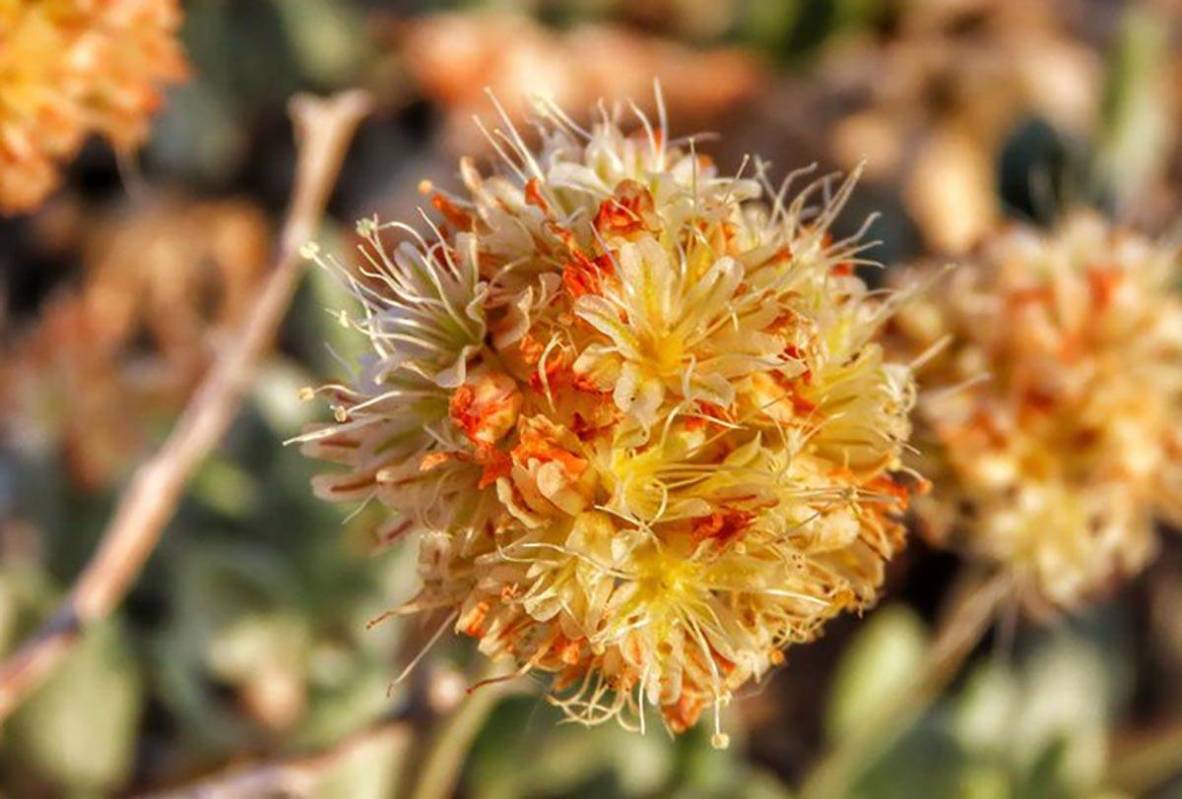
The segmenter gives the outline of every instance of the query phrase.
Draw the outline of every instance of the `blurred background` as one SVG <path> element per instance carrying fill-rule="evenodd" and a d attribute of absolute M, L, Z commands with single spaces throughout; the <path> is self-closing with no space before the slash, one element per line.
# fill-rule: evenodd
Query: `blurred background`
<path fill-rule="evenodd" d="M 652 78 L 660 78 L 675 135 L 716 131 L 706 148 L 725 171 L 760 153 L 779 175 L 814 162 L 845 171 L 865 160 L 864 178 L 842 223 L 850 231 L 876 209 L 874 258 L 892 265 L 927 256 L 956 260 L 1005 218 L 1049 224 L 1075 205 L 1094 206 L 1153 235 L 1176 235 L 1182 174 L 1182 7 L 1170 0 L 537 0 L 438 3 L 367 0 L 191 0 L 181 34 L 193 77 L 173 90 L 145 148 L 128 164 L 95 140 L 68 167 L 64 186 L 36 213 L 0 219 L 0 652 L 9 651 L 52 610 L 90 555 L 129 472 L 161 441 L 267 273 L 292 178 L 295 152 L 285 107 L 293 91 L 371 90 L 377 109 L 359 132 L 332 200 L 322 246 L 346 250 L 355 217 L 412 218 L 420 179 L 454 187 L 459 154 L 489 155 L 471 115 L 491 116 L 485 85 L 522 121 L 532 93 L 550 94 L 579 119 L 602 97 L 652 107 Z M 380 508 L 339 509 L 312 498 L 307 484 L 316 467 L 283 443 L 324 409 L 298 399 L 298 388 L 338 376 L 364 342 L 327 313 L 349 302 L 320 270 L 308 270 L 277 344 L 258 373 L 230 435 L 199 471 L 148 566 L 113 619 L 90 632 L 60 671 L 0 730 L 0 797 L 121 796 L 190 788 L 276 763 L 295 764 L 302 788 L 227 787 L 215 796 L 395 797 L 445 706 L 479 671 L 468 641 L 443 640 L 405 683 L 391 684 L 430 636 L 415 619 L 366 624 L 415 591 L 414 547 L 377 548 Z M 1182 538 L 1170 536 L 1148 574 L 1079 615 L 1050 626 L 1000 624 L 926 716 L 882 756 L 861 764 L 856 796 L 1099 797 L 1126 749 L 1182 719 Z M 840 741 L 920 663 L 959 563 L 915 540 L 893 564 L 884 601 L 864 619 L 837 619 L 821 642 L 792 650 L 786 666 L 726 712 L 732 748 L 716 752 L 700 730 L 679 738 L 562 726 L 529 683 L 495 695 L 463 764 L 459 795 L 480 799 L 524 797 L 789 797 L 824 749 Z M 1180 744 L 1161 749 L 1144 795 L 1182 796 L 1182 780 L 1168 781 Z"/>

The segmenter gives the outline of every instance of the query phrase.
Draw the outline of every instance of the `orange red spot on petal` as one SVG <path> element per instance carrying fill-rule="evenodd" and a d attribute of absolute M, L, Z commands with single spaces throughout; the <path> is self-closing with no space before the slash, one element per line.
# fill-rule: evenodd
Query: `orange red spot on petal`
<path fill-rule="evenodd" d="M 549 434 L 544 430 L 533 426 L 527 426 L 520 431 L 520 441 L 512 451 L 513 462 L 523 465 L 530 461 L 549 462 L 558 462 L 567 476 L 573 479 L 578 478 L 588 467 L 588 461 L 571 452 L 562 446 Z"/>
<path fill-rule="evenodd" d="M 508 455 L 495 447 L 483 447 L 478 449 L 477 456 L 477 462 L 481 464 L 483 468 L 482 473 L 477 485 L 478 489 L 483 489 L 495 483 L 499 478 L 507 476 L 510 472 L 512 463 Z"/>
<path fill-rule="evenodd" d="M 1093 303 L 1100 311 L 1106 309 L 1111 305 L 1120 286 L 1124 279 L 1123 273 L 1116 269 L 1094 267 L 1088 270 L 1087 276 Z"/>
<path fill-rule="evenodd" d="M 611 256 L 606 254 L 590 259 L 581 254 L 576 254 L 564 268 L 562 276 L 564 289 L 569 297 L 573 300 L 588 294 L 602 295 L 605 281 L 614 277 L 614 268 Z"/>
<path fill-rule="evenodd" d="M 545 349 L 544 345 L 539 341 L 530 333 L 526 333 L 519 342 L 518 347 L 521 354 L 526 364 L 532 366 L 538 363 Z"/>
<path fill-rule="evenodd" d="M 880 475 L 866 484 L 867 489 L 889 495 L 896 501 L 900 509 L 904 510 L 908 507 L 911 493 L 906 486 L 894 480 L 888 475 Z"/>
<path fill-rule="evenodd" d="M 449 418 L 476 445 L 491 445 L 504 436 L 515 424 L 522 402 L 522 396 L 515 383 L 507 374 L 492 373 L 479 376 L 457 388 L 449 401 Z"/>
<path fill-rule="evenodd" d="M 420 471 L 425 472 L 430 471 L 452 458 L 452 454 L 447 452 L 433 452 L 424 455 L 421 459 L 419 465 Z"/>
<path fill-rule="evenodd" d="M 531 178 L 526 183 L 524 189 L 524 193 L 527 205 L 533 206 L 539 208 L 545 215 L 550 216 L 551 212 L 550 205 L 543 195 L 537 178 Z"/>
<path fill-rule="evenodd" d="M 461 621 L 461 627 L 464 633 L 472 637 L 480 637 L 483 633 L 484 624 L 491 609 L 490 603 L 486 600 L 480 600 L 465 616 Z"/>
<path fill-rule="evenodd" d="M 459 230 L 470 230 L 473 226 L 473 217 L 467 212 L 458 207 L 455 203 L 439 192 L 431 196 L 431 203 L 447 220 Z"/>
<path fill-rule="evenodd" d="M 737 511 L 716 512 L 694 520 L 691 535 L 694 541 L 714 540 L 720 545 L 725 546 L 736 539 L 749 528 L 754 518 L 754 514 L 746 511 Z"/>
<path fill-rule="evenodd" d="M 677 733 L 683 733 L 696 724 L 706 706 L 706 702 L 702 697 L 683 692 L 675 704 L 663 706 L 662 712 L 671 730 Z"/>
<path fill-rule="evenodd" d="M 594 227 L 602 235 L 630 236 L 656 227 L 653 196 L 649 191 L 634 180 L 623 180 L 617 186 L 613 196 L 600 203 L 594 222 Z"/>

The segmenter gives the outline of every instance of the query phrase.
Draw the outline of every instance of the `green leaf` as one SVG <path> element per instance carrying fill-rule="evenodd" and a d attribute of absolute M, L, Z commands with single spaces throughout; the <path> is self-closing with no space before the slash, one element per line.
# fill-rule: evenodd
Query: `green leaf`
<path fill-rule="evenodd" d="M 1174 122 L 1169 94 L 1174 89 L 1169 79 L 1169 24 L 1144 4 L 1131 5 L 1124 17 L 1115 49 L 1110 60 L 1101 114 L 1098 162 L 1099 177 L 1120 202 L 1128 200 L 1143 190 L 1147 182 L 1163 169 L 1172 147 Z"/>
<path fill-rule="evenodd" d="M 979 753 L 996 752 L 1005 748 L 1010 732 L 1011 712 L 1017 701 L 1019 689 L 1010 671 L 1002 667 L 994 660 L 990 660 L 976 669 L 970 674 L 960 695 L 955 699 L 950 724 L 954 737 L 968 750 Z"/>
<path fill-rule="evenodd" d="M 158 662 L 152 675 L 163 700 L 180 719 L 186 734 L 194 739 L 196 745 L 217 752 L 247 745 L 251 728 L 240 715 L 239 709 L 213 693 L 213 677 L 225 680 L 241 670 L 242 653 L 274 643 L 307 636 L 302 630 L 296 635 L 290 631 L 304 622 L 297 616 L 279 610 L 298 606 L 299 582 L 286 563 L 254 545 L 242 544 L 206 543 L 184 547 L 170 565 L 172 612 L 170 620 L 152 646 Z M 283 653 L 292 667 L 303 669 L 302 657 L 290 657 L 291 643 L 284 643 Z M 288 618 L 273 630 L 267 630 L 266 621 L 275 616 Z"/>
<path fill-rule="evenodd" d="M 220 628 L 209 643 L 206 658 L 210 670 L 222 680 L 233 683 L 246 682 L 263 666 L 283 664 L 290 671 L 303 672 L 305 655 L 309 648 L 310 631 L 302 617 L 282 610 L 268 613 L 247 613 Z"/>
<path fill-rule="evenodd" d="M 11 720 L 7 738 L 21 764 L 48 780 L 77 791 L 110 791 L 121 785 L 130 773 L 142 703 L 142 678 L 130 650 L 128 635 L 117 622 L 109 621 L 90 630 L 52 678 L 34 694 Z"/>
<path fill-rule="evenodd" d="M 730 794 L 740 779 L 741 766 L 736 757 L 737 746 L 732 743 L 730 748 L 723 750 L 711 746 L 710 740 L 712 736 L 711 720 L 708 714 L 698 725 L 677 738 L 674 744 L 677 761 L 675 778 L 678 784 L 677 797 L 723 796 Z"/>
<path fill-rule="evenodd" d="M 1020 796 L 1074 796 L 1098 784 L 1107 758 L 1106 745 L 1113 695 L 1113 675 L 1098 644 L 1065 631 L 1049 636 L 1015 668 L 994 659 L 979 666 L 970 676 L 962 692 L 951 705 L 949 728 L 960 745 L 977 759 L 1005 766 Z"/>
<path fill-rule="evenodd" d="M 964 756 L 952 739 L 935 725 L 921 723 L 885 756 L 878 760 L 860 780 L 849 795 L 850 799 L 912 799 L 916 797 L 963 797 L 968 795 L 964 789 L 966 776 Z M 1003 799 L 1005 794 L 991 796 L 990 799 Z"/>
<path fill-rule="evenodd" d="M 1011 735 L 1017 761 L 1029 770 L 1054 768 L 1054 772 L 1074 796 L 1079 789 L 1097 784 L 1102 775 L 1107 756 L 1107 728 L 1112 702 L 1112 689 L 1103 653 L 1091 642 L 1071 634 L 1058 634 L 1049 645 L 1039 650 L 1024 669 L 1024 693 L 1016 709 L 1015 729 Z M 1040 762 L 1052 748 L 1055 752 L 1051 763 Z"/>
<path fill-rule="evenodd" d="M 493 713 L 474 746 L 465 783 L 467 793 L 476 799 L 517 799 L 521 797 L 552 796 L 626 797 L 658 795 L 673 775 L 674 761 L 673 744 L 663 730 L 651 727 L 645 736 L 630 733 L 611 723 L 591 728 L 559 723 L 562 717 L 537 697 L 513 697 L 502 702 Z"/>
<path fill-rule="evenodd" d="M 274 5 L 287 34 L 288 42 L 302 73 L 321 86 L 342 86 L 352 81 L 367 56 L 368 39 L 359 12 L 349 4 L 327 0 L 278 0 Z"/>
<path fill-rule="evenodd" d="M 154 126 L 148 147 L 152 161 L 168 171 L 198 180 L 215 180 L 232 172 L 245 159 L 248 146 L 247 132 L 236 113 L 233 100 L 204 79 L 175 88 L 170 94 L 168 105 Z"/>
<path fill-rule="evenodd" d="M 1064 759 L 1067 753 L 1068 740 L 1064 736 L 1059 736 L 1042 748 L 1037 754 L 1028 772 L 1020 782 L 1015 793 L 1016 799 L 1067 799 L 1076 793 L 1066 788 L 1061 778 L 1064 768 Z"/>
<path fill-rule="evenodd" d="M 211 508 L 230 517 L 239 518 L 250 512 L 256 506 L 259 490 L 259 483 L 250 473 L 228 460 L 215 457 L 205 462 L 197 472 L 190 483 L 189 490 L 192 496 Z"/>
<path fill-rule="evenodd" d="M 393 790 L 405 765 L 406 756 L 412 739 L 410 728 L 405 727 L 388 729 L 384 734 L 368 736 L 356 745 L 350 746 L 344 755 L 334 761 L 318 780 L 313 794 L 320 799 L 388 799 L 394 795 Z"/>
<path fill-rule="evenodd" d="M 1006 770 L 999 766 L 987 763 L 981 764 L 973 763 L 965 765 L 960 776 L 958 796 L 962 799 L 1010 799 L 1012 792 L 1010 776 Z"/>
<path fill-rule="evenodd" d="M 928 634 L 923 623 L 913 611 L 899 604 L 876 612 L 866 623 L 851 643 L 839 664 L 825 718 L 826 730 L 831 740 L 838 740 L 859 727 L 868 718 L 882 712 L 893 697 L 919 670 L 927 652 Z"/>
<path fill-rule="evenodd" d="M 387 660 L 360 658 L 354 653 L 343 666 L 348 669 L 347 678 L 334 686 L 313 685 L 309 714 L 292 737 L 294 744 L 313 748 L 328 745 L 353 731 L 371 723 L 397 704 L 405 686 L 391 686 L 392 677 Z"/>
<path fill-rule="evenodd" d="M 6 575 L 0 574 L 0 653 L 9 651 L 16 644 L 20 626 L 20 604 L 16 588 L 10 579 L 6 579 Z"/>
<path fill-rule="evenodd" d="M 791 799 L 792 794 L 784 784 L 772 773 L 756 769 L 747 779 L 741 791 L 741 799 Z"/>

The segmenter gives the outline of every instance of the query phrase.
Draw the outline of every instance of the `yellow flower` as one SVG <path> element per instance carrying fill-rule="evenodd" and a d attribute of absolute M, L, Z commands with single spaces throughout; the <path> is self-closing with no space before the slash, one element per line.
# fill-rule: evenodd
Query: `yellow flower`
<path fill-rule="evenodd" d="M 373 352 L 350 386 L 332 386 L 338 419 L 301 437 L 309 454 L 343 463 L 348 470 L 318 478 L 317 491 L 332 501 L 377 498 L 394 513 L 384 539 L 420 531 L 422 590 L 400 612 L 438 611 L 491 657 L 512 659 L 521 670 L 554 672 L 551 700 L 581 723 L 613 718 L 643 729 L 646 705 L 657 708 L 670 730 L 685 730 L 708 708 L 715 709 L 716 744 L 725 745 L 716 714 L 737 690 L 783 661 L 784 646 L 813 639 L 828 618 L 874 602 L 885 562 L 903 543 L 898 517 L 909 491 L 895 480 L 914 392 L 907 367 L 886 362 L 871 338 L 892 309 L 890 295 L 872 294 L 852 270 L 863 246 L 856 237 L 834 243 L 827 230 L 853 187 L 818 180 L 792 200 L 767 185 L 761 163 L 752 179 L 723 175 L 688 142 L 677 147 L 638 113 L 638 132 L 628 135 L 607 115 L 585 132 L 553 105 L 542 104 L 543 146 L 533 154 L 512 127 L 489 136 L 505 157 L 500 173 L 487 178 L 462 161 L 467 196 L 431 195 L 443 220 L 426 239 L 405 226 L 366 220 L 360 226 L 364 266 L 353 274 L 311 247 L 309 253 L 350 280 L 363 306 L 354 324 L 373 341 Z"/>
<path fill-rule="evenodd" d="M 1156 246 L 1135 234 L 1111 227 L 1096 216 L 1080 213 L 1046 236 L 1018 226 L 996 234 L 977 262 L 954 271 L 950 283 L 897 316 L 897 328 L 913 353 L 935 352 L 920 374 L 922 428 L 917 433 L 938 491 L 918 504 L 929 537 L 1012 569 L 1030 600 L 1071 607 L 1119 577 L 1138 571 L 1153 554 L 1155 518 L 1182 519 L 1182 301 L 1176 292 L 1178 257 L 1176 249 Z"/>
<path fill-rule="evenodd" d="M 184 78 L 187 68 L 175 35 L 181 14 L 177 0 L 0 0 L 0 213 L 18 213 L 34 209 L 56 185 L 58 165 L 72 156 L 90 134 L 100 134 L 119 150 L 132 150 L 146 138 L 149 118 L 161 104 L 161 86 Z"/>

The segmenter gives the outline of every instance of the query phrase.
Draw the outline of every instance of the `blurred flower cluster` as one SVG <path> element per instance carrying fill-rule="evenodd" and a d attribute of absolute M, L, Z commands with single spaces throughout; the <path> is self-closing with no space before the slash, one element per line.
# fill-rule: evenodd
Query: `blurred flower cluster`
<path fill-rule="evenodd" d="M 651 114 L 652 81 L 660 80 L 668 112 L 687 129 L 733 111 L 753 98 L 763 80 L 763 70 L 754 56 L 737 48 L 692 49 L 666 39 L 644 35 L 618 25 L 584 25 L 558 35 L 525 15 L 489 12 L 431 16 L 412 23 L 404 41 L 409 70 L 427 96 L 440 103 L 448 112 L 445 142 L 455 153 L 483 152 L 488 145 L 471 119 L 487 110 L 488 90 L 501 98 L 515 123 L 528 122 L 532 96 L 543 96 L 565 109 L 588 109 L 603 100 L 631 99 Z"/>
<path fill-rule="evenodd" d="M 97 489 L 110 485 L 147 442 L 152 418 L 165 419 L 179 410 L 216 351 L 218 338 L 243 317 L 266 263 L 270 247 L 269 222 L 259 209 L 242 200 L 199 201 L 155 197 L 146 208 L 129 206 L 103 215 L 99 221 L 82 223 L 77 217 L 91 212 L 84 208 L 59 208 L 57 218 L 45 217 L 41 234 L 59 247 L 71 237 L 83 264 L 79 285 L 59 290 L 45 302 L 38 325 L 20 335 L 4 350 L 0 379 L 0 399 L 9 410 L 0 423 L 5 436 L 30 449 L 59 448 L 67 472 L 84 488 Z"/>
<path fill-rule="evenodd" d="M 1155 550 L 1155 519 L 1161 515 L 1178 524 L 1182 507 L 1182 297 L 1175 288 L 1182 271 L 1176 246 L 1157 246 L 1129 231 L 1113 229 L 1095 215 L 1076 215 L 1050 235 L 1018 227 L 997 233 L 984 247 L 977 262 L 955 269 L 942 285 L 901 312 L 896 323 L 914 358 L 926 362 L 920 372 L 925 399 L 919 412 L 928 441 L 919 442 L 926 473 L 940 488 L 919 507 L 925 533 L 940 543 L 962 545 L 972 555 L 996 559 L 1013 570 L 1031 600 L 1069 606 L 1144 565 Z"/>
<path fill-rule="evenodd" d="M 119 151 L 130 152 L 147 138 L 150 117 L 162 103 L 162 87 L 182 79 L 188 71 L 176 35 L 181 20 L 177 0 L 7 0 L 0 7 L 0 214 L 27 211 L 37 206 L 57 183 L 60 162 L 70 159 L 90 135 L 101 134 Z"/>

